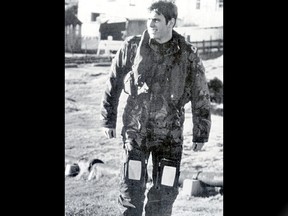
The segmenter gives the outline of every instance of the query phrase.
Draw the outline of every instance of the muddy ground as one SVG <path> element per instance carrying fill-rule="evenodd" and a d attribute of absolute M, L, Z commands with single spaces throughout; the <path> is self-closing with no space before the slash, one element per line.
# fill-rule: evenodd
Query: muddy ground
<path fill-rule="evenodd" d="M 122 143 L 120 133 L 124 100 L 128 96 L 122 93 L 120 100 L 118 112 L 117 134 L 117 138 L 108 140 L 103 135 L 99 123 L 100 100 L 103 94 L 104 86 L 109 70 L 109 66 L 96 67 L 91 64 L 79 65 L 78 68 L 65 68 L 65 154 L 76 157 L 87 156 L 98 158 L 110 165 L 119 168 L 121 155 L 121 147 Z M 116 215 L 117 210 L 116 203 L 116 198 L 118 191 L 118 175 L 111 178 L 105 178 L 98 182 L 86 182 L 82 180 L 77 181 L 73 178 L 65 178 L 65 215 Z M 192 141 L 192 117 L 190 103 L 185 106 L 186 114 L 185 114 L 184 137 L 184 149 L 181 170 L 189 171 L 193 172 L 199 170 L 217 172 L 223 172 L 223 117 L 218 115 L 212 115 L 212 125 L 209 142 L 205 144 L 202 151 L 198 152 L 191 151 Z M 223 216 L 223 196 L 219 194 L 209 197 L 204 198 L 194 197 L 188 197 L 181 193 L 182 188 L 180 188 L 180 193 L 173 207 L 173 216 L 184 216 L 188 215 L 203 216 Z M 216 76 L 223 81 L 223 59 L 222 56 L 216 59 L 204 61 L 207 70 L 206 75 L 209 80 Z"/>

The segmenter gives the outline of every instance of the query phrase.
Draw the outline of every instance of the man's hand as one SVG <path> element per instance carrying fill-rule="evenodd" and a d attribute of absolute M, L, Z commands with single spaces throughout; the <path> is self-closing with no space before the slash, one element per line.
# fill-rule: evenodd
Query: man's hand
<path fill-rule="evenodd" d="M 196 152 L 196 151 L 200 151 L 204 145 L 204 143 L 194 142 L 193 141 L 192 150 Z"/>
<path fill-rule="evenodd" d="M 111 139 L 112 138 L 116 138 L 116 129 L 114 128 L 103 128 L 103 132 L 106 137 L 106 138 Z"/>
<path fill-rule="evenodd" d="M 128 151 L 132 151 L 133 147 L 131 143 L 132 142 L 125 142 L 124 144 L 124 148 Z"/>

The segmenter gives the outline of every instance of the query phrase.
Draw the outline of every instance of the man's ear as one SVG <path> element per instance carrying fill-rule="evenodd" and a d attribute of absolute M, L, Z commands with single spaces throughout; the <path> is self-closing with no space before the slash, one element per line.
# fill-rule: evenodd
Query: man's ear
<path fill-rule="evenodd" d="M 172 19 L 168 21 L 168 26 L 172 28 L 174 27 L 176 21 L 175 18 L 170 18 Z"/>

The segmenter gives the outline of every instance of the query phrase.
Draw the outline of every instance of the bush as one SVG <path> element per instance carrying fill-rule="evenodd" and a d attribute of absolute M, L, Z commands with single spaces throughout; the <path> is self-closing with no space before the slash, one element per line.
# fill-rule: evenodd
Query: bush
<path fill-rule="evenodd" d="M 218 103 L 218 104 L 223 103 L 223 84 L 221 80 L 215 77 L 215 78 L 211 80 L 208 82 L 208 86 L 210 94 L 210 98 L 211 102 Z"/>

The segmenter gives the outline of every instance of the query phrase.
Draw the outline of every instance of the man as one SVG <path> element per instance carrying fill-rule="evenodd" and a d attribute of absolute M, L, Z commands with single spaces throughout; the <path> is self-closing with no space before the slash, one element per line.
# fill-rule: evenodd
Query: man
<path fill-rule="evenodd" d="M 191 101 L 193 118 L 193 143 L 192 147 L 194 151 L 199 151 L 208 140 L 211 125 L 210 114 L 210 99 L 205 74 L 205 70 L 195 47 L 185 41 L 184 37 L 173 30 L 177 17 L 177 8 L 173 3 L 160 1 L 152 4 L 148 9 L 149 13 L 147 28 L 142 35 L 128 38 L 117 53 L 111 67 L 111 71 L 101 105 L 101 112 L 102 124 L 106 137 L 111 138 L 116 137 L 116 131 L 117 109 L 120 95 L 122 90 L 129 94 L 123 114 L 123 124 L 122 135 L 125 155 L 122 168 L 122 176 L 120 186 L 120 195 L 118 200 L 124 215 L 141 216 L 144 204 L 147 178 L 147 162 L 151 152 L 153 168 L 152 174 L 153 184 L 148 193 L 145 211 L 146 216 L 164 216 L 171 215 L 173 204 L 178 194 L 178 181 L 180 173 L 180 166 L 182 153 L 183 137 L 184 105 Z"/>

